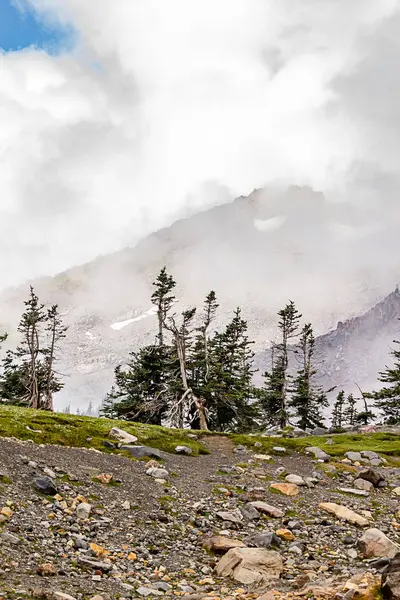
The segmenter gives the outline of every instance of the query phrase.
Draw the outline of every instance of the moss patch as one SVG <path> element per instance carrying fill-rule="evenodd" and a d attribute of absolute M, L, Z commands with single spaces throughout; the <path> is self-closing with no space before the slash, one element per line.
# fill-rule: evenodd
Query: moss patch
<path fill-rule="evenodd" d="M 23 440 L 32 440 L 36 443 L 51 444 L 65 446 L 95 448 L 109 454 L 115 451 L 105 447 L 103 443 L 107 438 L 112 427 L 118 427 L 138 438 L 138 443 L 159 449 L 168 452 L 175 452 L 175 446 L 184 445 L 192 448 L 192 456 L 209 453 L 200 441 L 189 438 L 186 430 L 170 429 L 158 426 L 92 417 L 88 417 L 48 412 L 13 406 L 0 406 L 0 437 L 13 437 Z M 27 426 L 35 430 L 40 430 L 40 434 L 27 429 Z"/>

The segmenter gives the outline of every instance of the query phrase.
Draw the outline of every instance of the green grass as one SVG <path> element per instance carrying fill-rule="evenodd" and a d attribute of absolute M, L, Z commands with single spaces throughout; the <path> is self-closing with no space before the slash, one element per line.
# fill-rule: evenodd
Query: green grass
<path fill-rule="evenodd" d="M 199 440 L 193 440 L 186 435 L 191 432 L 186 430 L 170 429 L 158 426 L 114 420 L 46 412 L 12 406 L 0 406 L 0 437 L 13 437 L 23 440 L 32 440 L 36 443 L 52 444 L 64 446 L 95 448 L 106 453 L 118 453 L 122 451 L 106 448 L 103 443 L 107 438 L 111 427 L 118 427 L 138 437 L 138 443 L 173 453 L 177 445 L 185 445 L 192 449 L 192 456 L 209 453 L 200 440 L 203 435 L 221 435 L 214 432 L 198 432 Z M 275 445 L 284 446 L 289 454 L 294 451 L 301 452 L 308 446 L 318 446 L 333 457 L 342 458 L 345 452 L 365 450 L 374 451 L 387 458 L 390 465 L 398 465 L 400 454 L 400 435 L 392 433 L 377 433 L 365 435 L 348 433 L 329 436 L 298 438 L 274 438 L 236 434 L 222 434 L 237 444 L 243 444 L 255 451 L 254 444 L 259 441 L 261 445 L 255 452 L 270 454 Z M 28 425 L 32 429 L 41 431 L 41 433 L 36 433 L 27 429 Z M 332 439 L 334 444 L 326 444 L 328 439 Z"/>
<path fill-rule="evenodd" d="M 374 451 L 382 455 L 390 457 L 400 457 L 400 435 L 392 433 L 373 433 L 368 435 L 362 434 L 342 434 L 331 436 L 335 444 L 325 444 L 329 437 L 325 436 L 298 438 L 273 438 L 257 436 L 248 436 L 240 434 L 234 434 L 231 436 L 235 443 L 253 447 L 255 442 L 260 442 L 263 448 L 258 448 L 256 452 L 271 452 L 273 447 L 279 444 L 287 449 L 288 452 L 293 451 L 303 452 L 307 446 L 317 446 L 329 454 L 334 457 L 342 457 L 347 451 L 359 451 L 363 450 Z"/>
<path fill-rule="evenodd" d="M 48 412 L 12 406 L 0 406 L 0 437 L 13 437 L 23 440 L 32 440 L 37 444 L 41 443 L 65 446 L 94 448 L 109 453 L 114 451 L 103 446 L 103 441 L 108 439 L 108 434 L 112 427 L 118 427 L 138 438 L 138 444 L 146 445 L 168 452 L 174 452 L 176 446 L 185 445 L 192 449 L 192 456 L 209 453 L 200 441 L 189 438 L 186 431 L 137 423 L 130 423 L 121 421 Z M 37 430 L 41 430 L 41 433 L 34 433 L 26 427 Z M 91 437 L 91 441 L 86 440 Z"/>

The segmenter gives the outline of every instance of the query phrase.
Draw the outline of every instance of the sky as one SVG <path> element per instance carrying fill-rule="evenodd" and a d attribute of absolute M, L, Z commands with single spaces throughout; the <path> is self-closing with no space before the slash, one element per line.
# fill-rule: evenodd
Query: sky
<path fill-rule="evenodd" d="M 267 185 L 309 185 L 324 192 L 331 201 L 349 202 L 376 217 L 391 219 L 398 206 L 400 130 L 400 0 L 374 2 L 337 0 L 147 0 L 0 0 L 0 274 L 0 288 L 43 274 L 51 274 L 133 243 L 139 238 L 183 215 Z"/>

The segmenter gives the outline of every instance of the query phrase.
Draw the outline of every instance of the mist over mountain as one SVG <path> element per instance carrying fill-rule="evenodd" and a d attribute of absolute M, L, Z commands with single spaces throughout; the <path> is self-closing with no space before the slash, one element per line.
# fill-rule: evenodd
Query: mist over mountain
<path fill-rule="evenodd" d="M 115 366 L 124 362 L 129 352 L 153 341 L 156 333 L 156 323 L 150 300 L 153 279 L 164 264 L 177 281 L 178 311 L 192 305 L 200 307 L 206 294 L 212 289 L 216 291 L 220 306 L 215 328 L 226 323 L 235 307 L 241 307 L 257 352 L 266 348 L 276 335 L 276 312 L 290 299 L 295 301 L 305 320 L 313 323 L 317 334 L 322 335 L 335 328 L 337 322 L 361 315 L 393 289 L 398 277 L 397 259 L 400 243 L 392 234 L 400 219 L 380 220 L 380 214 L 356 212 L 352 205 L 328 201 L 323 194 L 306 187 L 292 187 L 286 190 L 274 188 L 256 190 L 250 195 L 190 216 L 141 240 L 135 247 L 105 256 L 57 275 L 32 281 L 42 301 L 59 303 L 69 330 L 59 370 L 66 375 L 66 387 L 55 399 L 59 407 L 69 402 L 75 407 L 91 402 L 98 404 L 111 385 Z M 377 365 L 382 366 L 396 328 L 394 315 L 383 322 L 368 318 L 355 328 L 349 325 L 349 335 L 339 329 L 318 339 L 318 347 L 324 383 L 348 385 L 355 379 L 360 384 L 375 377 Z M 15 328 L 27 293 L 27 284 L 3 292 L 0 301 L 3 328 L 10 331 L 9 345 L 16 342 Z M 368 342 L 369 361 L 357 360 L 357 352 L 367 356 L 362 344 L 364 333 Z"/>

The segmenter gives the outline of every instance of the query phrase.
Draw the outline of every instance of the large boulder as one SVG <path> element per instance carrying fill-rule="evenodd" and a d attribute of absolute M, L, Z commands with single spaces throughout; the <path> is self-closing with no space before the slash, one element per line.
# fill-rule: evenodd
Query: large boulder
<path fill-rule="evenodd" d="M 108 435 L 111 438 L 121 443 L 126 444 L 134 444 L 137 442 L 138 438 L 135 436 L 119 428 L 115 427 L 113 427 L 110 431 Z"/>
<path fill-rule="evenodd" d="M 366 518 L 343 506 L 335 503 L 320 503 L 319 508 L 324 511 L 334 515 L 339 519 L 346 521 L 359 526 L 363 527 L 368 526 L 369 522 Z"/>
<path fill-rule="evenodd" d="M 215 569 L 218 576 L 223 577 L 231 577 L 236 581 L 244 585 L 248 585 L 256 583 L 267 582 L 279 578 L 283 570 L 283 564 L 281 556 L 275 551 L 257 548 L 233 548 L 226 553 L 220 560 Z"/>
<path fill-rule="evenodd" d="M 365 479 L 358 478 L 354 480 L 353 485 L 356 489 L 365 491 L 369 492 L 374 486 L 373 485 L 370 481 L 365 480 Z"/>
<path fill-rule="evenodd" d="M 362 456 L 360 452 L 350 451 L 348 452 L 346 452 L 344 456 L 349 460 L 352 462 L 358 462 L 362 461 Z"/>
<path fill-rule="evenodd" d="M 169 477 L 169 473 L 166 469 L 154 467 L 152 467 L 146 470 L 146 474 L 156 479 L 166 479 Z"/>
<path fill-rule="evenodd" d="M 385 600 L 400 600 L 400 553 L 398 553 L 389 564 L 382 575 L 382 579 L 381 590 L 382 595 Z"/>
<path fill-rule="evenodd" d="M 377 487 L 381 485 L 381 483 L 385 481 L 385 479 L 383 475 L 377 469 L 369 468 L 365 468 L 367 469 L 363 469 L 358 475 L 358 478 L 363 479 L 372 483 L 374 487 Z"/>
<path fill-rule="evenodd" d="M 359 541 L 359 547 L 364 558 L 383 557 L 390 558 L 394 558 L 396 554 L 400 552 L 400 547 L 389 539 L 382 531 L 376 528 L 367 529 Z"/>

